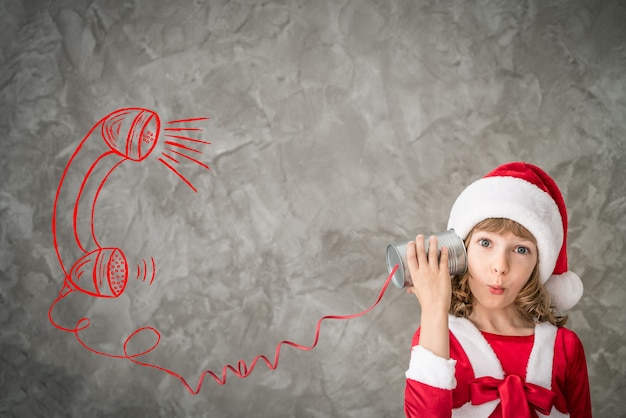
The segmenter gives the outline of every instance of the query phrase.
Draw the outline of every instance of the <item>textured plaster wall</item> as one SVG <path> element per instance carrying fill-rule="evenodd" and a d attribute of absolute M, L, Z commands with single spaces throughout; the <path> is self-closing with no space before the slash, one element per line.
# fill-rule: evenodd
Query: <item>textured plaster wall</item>
<path fill-rule="evenodd" d="M 282 339 L 312 345 L 316 322 L 322 315 L 355 313 L 373 304 L 385 279 L 384 251 L 386 243 L 445 228 L 452 200 L 470 182 L 504 161 L 527 160 L 549 170 L 564 192 L 570 213 L 569 244 L 570 266 L 585 282 L 585 296 L 570 313 L 570 324 L 586 346 L 595 417 L 625 417 L 626 375 L 625 255 L 626 208 L 626 4 L 621 0 L 593 1 L 486 0 L 482 1 L 298 1 L 0 0 L 0 378 L 0 417 L 402 417 L 404 380 L 412 335 L 420 319 L 417 301 L 392 286 L 370 314 L 348 321 L 323 322 L 319 346 L 308 352 L 285 347 L 276 372 L 260 364 L 247 380 L 230 375 L 224 387 L 206 378 L 198 396 L 190 395 L 177 379 L 159 371 L 89 353 L 68 333 L 52 328 L 47 311 L 63 286 L 64 276 L 54 248 L 51 221 L 56 188 L 71 154 L 96 122 L 119 107 L 143 107 L 157 112 L 163 121 L 209 115 L 194 137 L 208 142 L 197 156 L 211 171 L 187 160 L 179 168 L 198 189 L 196 193 L 155 158 L 118 168 L 107 182 L 97 203 L 95 225 L 100 241 L 122 248 L 131 261 L 154 257 L 158 270 L 152 287 L 131 276 L 124 294 L 116 299 L 97 299 L 74 292 L 59 304 L 58 320 L 71 327 L 83 316 L 93 321 L 83 338 L 99 350 L 121 354 L 124 339 L 138 327 L 151 326 L 161 331 L 161 343 L 148 360 L 178 372 L 195 385 L 201 372 L 262 354 L 271 356 Z M 59 201 L 59 248 L 72 247 L 71 220 L 73 201 L 63 194 Z M 82 177 L 69 171 L 68 182 L 76 188 Z"/>

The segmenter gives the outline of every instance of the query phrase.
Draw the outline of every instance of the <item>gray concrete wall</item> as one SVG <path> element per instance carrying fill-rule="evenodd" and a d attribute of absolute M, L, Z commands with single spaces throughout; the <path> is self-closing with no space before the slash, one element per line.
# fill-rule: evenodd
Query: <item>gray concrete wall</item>
<path fill-rule="evenodd" d="M 197 192 L 158 160 L 168 147 L 163 131 L 151 156 L 139 163 L 125 162 L 108 177 L 95 205 L 93 226 L 99 245 L 123 249 L 130 268 L 128 284 L 121 297 L 104 299 L 72 291 L 56 305 L 53 318 L 71 329 L 81 317 L 90 318 L 91 326 L 78 334 L 92 348 L 120 356 L 127 336 L 140 327 L 155 327 L 162 337 L 156 350 L 138 359 L 175 371 L 196 387 L 202 369 L 216 370 L 263 353 L 273 358 L 276 344 L 285 339 L 311 346 L 319 317 L 357 313 L 373 304 L 385 280 L 384 248 L 389 242 L 445 228 L 450 204 L 466 185 L 502 162 L 524 160 L 540 165 L 553 175 L 565 194 L 571 220 L 569 235 L 570 267 L 584 279 L 585 296 L 570 313 L 569 327 L 578 333 L 586 346 L 595 417 L 623 417 L 626 378 L 624 258 L 626 199 L 626 4 L 622 1 L 451 1 L 304 1 L 98 0 L 90 2 L 1 0 L 0 17 L 0 415 L 20 417 L 401 417 L 404 382 L 412 335 L 419 321 L 418 303 L 403 292 L 391 287 L 375 310 L 355 320 L 323 322 L 318 346 L 310 352 L 284 346 L 277 371 L 261 364 L 243 381 L 229 372 L 226 386 L 205 378 L 198 396 L 189 394 L 178 379 L 160 371 L 94 354 L 81 346 L 73 333 L 56 330 L 48 320 L 48 310 L 63 286 L 64 274 L 55 250 L 51 221 L 56 191 L 68 161 L 92 126 L 117 108 L 141 107 L 158 113 L 164 129 L 171 120 L 207 116 L 212 119 L 179 125 L 204 129 L 184 132 L 211 145 L 195 142 L 188 154 L 210 167 L 210 171 L 182 156 L 177 167 Z M 57 203 L 57 247 L 68 268 L 79 254 L 72 231 L 72 208 L 89 164 L 105 149 L 102 140 L 89 139 L 68 174 Z M 155 283 L 136 279 L 136 266 L 155 259 Z M 81 208 L 76 227 L 89 246 L 90 213 Z M 153 344 L 147 332 L 129 344 L 138 352 Z M 95 193 L 97 184 L 86 183 L 83 201 Z"/>

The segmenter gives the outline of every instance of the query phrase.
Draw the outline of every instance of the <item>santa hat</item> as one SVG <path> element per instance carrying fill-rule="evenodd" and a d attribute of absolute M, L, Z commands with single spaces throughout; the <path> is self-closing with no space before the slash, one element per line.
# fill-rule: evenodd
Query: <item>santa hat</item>
<path fill-rule="evenodd" d="M 513 162 L 499 166 L 484 177 L 469 185 L 459 196 L 452 207 L 447 229 L 452 229 L 464 240 L 475 225 L 487 218 L 506 218 L 516 221 L 530 231 L 537 241 L 540 279 L 550 294 L 552 305 L 561 310 L 567 310 L 574 306 L 582 297 L 583 289 L 582 281 L 575 273 L 568 271 L 566 247 L 567 225 L 567 213 L 563 197 L 557 185 L 551 177 L 537 166 L 522 162 Z"/>

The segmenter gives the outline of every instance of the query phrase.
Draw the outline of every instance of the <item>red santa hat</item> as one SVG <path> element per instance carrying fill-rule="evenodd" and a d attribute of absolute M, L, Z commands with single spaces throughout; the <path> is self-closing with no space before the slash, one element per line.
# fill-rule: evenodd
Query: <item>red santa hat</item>
<path fill-rule="evenodd" d="M 452 208 L 447 229 L 453 229 L 464 240 L 473 227 L 486 218 L 507 218 L 518 222 L 531 232 L 537 241 L 540 277 L 551 297 L 551 304 L 560 310 L 567 310 L 574 306 L 582 297 L 583 287 L 581 279 L 574 273 L 568 270 L 566 247 L 567 225 L 567 213 L 563 197 L 557 185 L 549 175 L 538 167 L 524 162 L 513 162 L 499 166 L 484 177 L 471 184 L 459 195 Z"/>

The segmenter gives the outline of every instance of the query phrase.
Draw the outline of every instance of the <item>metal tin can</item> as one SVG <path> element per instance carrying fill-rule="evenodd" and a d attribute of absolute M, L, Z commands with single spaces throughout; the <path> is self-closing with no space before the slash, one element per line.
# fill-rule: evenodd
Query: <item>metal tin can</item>
<path fill-rule="evenodd" d="M 463 240 L 452 230 L 431 234 L 437 236 L 438 242 L 438 256 L 443 246 L 447 247 L 449 251 L 448 267 L 450 275 L 464 274 L 467 269 L 467 255 L 465 246 Z M 397 243 L 388 244 L 386 258 L 389 274 L 397 264 L 398 268 L 392 278 L 393 284 L 398 288 L 404 288 L 412 285 L 412 283 L 406 260 L 406 254 L 407 246 L 410 241 L 405 241 Z M 425 241 L 425 248 L 427 255 L 429 250 L 429 242 L 427 238 Z M 427 237 L 431 235 L 424 235 Z"/>

